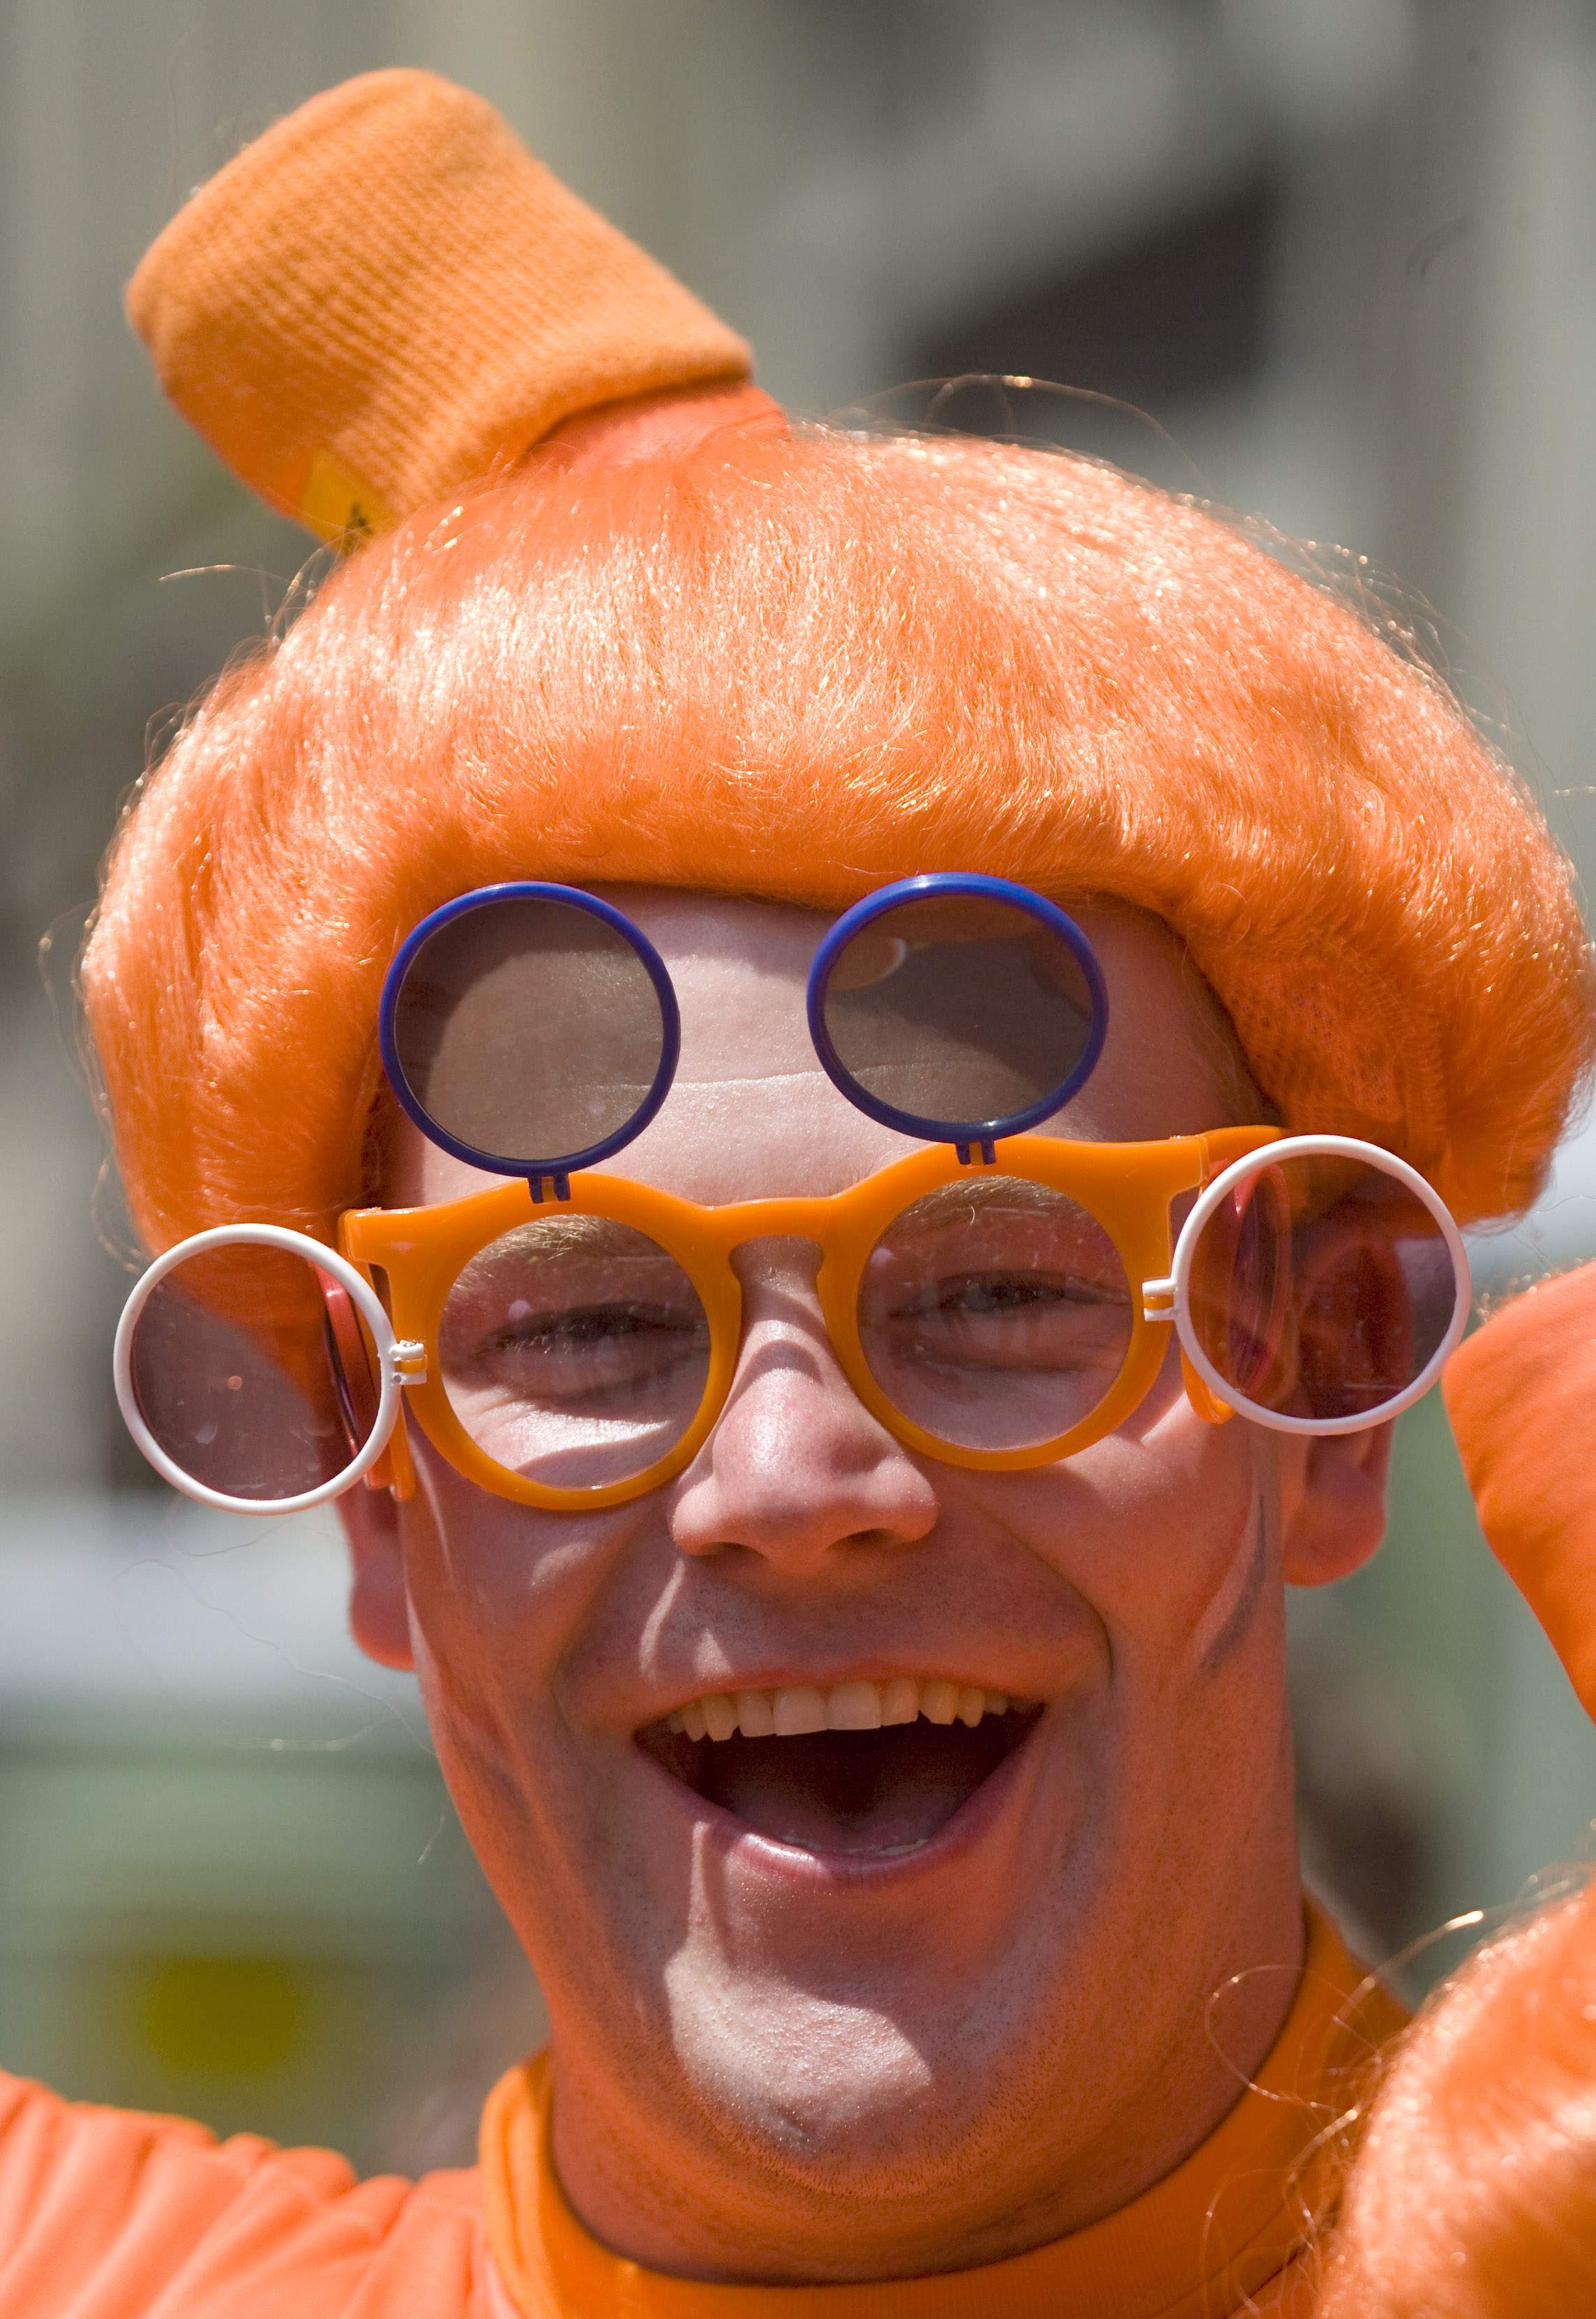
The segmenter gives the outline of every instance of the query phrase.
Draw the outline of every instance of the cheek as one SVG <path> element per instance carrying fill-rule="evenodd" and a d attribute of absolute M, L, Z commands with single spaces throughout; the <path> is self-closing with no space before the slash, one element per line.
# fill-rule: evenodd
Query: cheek
<path fill-rule="evenodd" d="M 537 1970 L 555 1984 L 563 1978 L 561 1926 L 584 1926 L 581 1939 L 598 1953 L 595 1900 L 606 1889 L 605 1764 L 583 1740 L 566 1709 L 597 1628 L 607 1625 L 613 1573 L 628 1543 L 627 1508 L 578 1520 L 517 1506 L 480 1490 L 455 1472 L 423 1441 L 417 1446 L 418 1495 L 404 1510 L 403 1540 L 419 1683 L 440 1765 L 473 1850 Z"/>
<path fill-rule="evenodd" d="M 1213 1427 L 1195 1416 L 1182 1394 L 1163 1397 L 1153 1412 L 1057 1467 L 1000 1478 L 1008 1486 L 991 1494 L 990 1510 L 1090 1604 L 1106 1634 L 1118 1681 L 1145 1679 L 1164 1690 L 1183 1668 L 1198 1676 L 1213 1672 L 1255 1629 L 1276 1554 L 1273 1467 L 1267 1437 L 1239 1421 Z"/>
<path fill-rule="evenodd" d="M 525 1731 L 556 1718 L 563 1663 L 591 1619 L 593 1603 L 619 1549 L 627 1509 L 579 1520 L 518 1506 L 481 1489 L 458 1474 L 422 1439 L 414 1441 L 419 1495 L 405 1508 L 403 1529 L 406 1581 L 413 1620 L 425 1650 L 429 1711 L 471 1726 L 481 1740 L 491 1736 L 497 1752 L 520 1753 Z"/>

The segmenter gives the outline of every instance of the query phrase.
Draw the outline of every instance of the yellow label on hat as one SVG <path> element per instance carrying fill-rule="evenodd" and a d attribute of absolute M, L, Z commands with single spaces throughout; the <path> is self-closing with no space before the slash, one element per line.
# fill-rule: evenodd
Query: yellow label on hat
<path fill-rule="evenodd" d="M 374 534 L 391 527 L 397 519 L 382 497 L 329 450 L 320 447 L 313 454 L 298 511 L 301 519 L 324 540 L 349 553 Z"/>

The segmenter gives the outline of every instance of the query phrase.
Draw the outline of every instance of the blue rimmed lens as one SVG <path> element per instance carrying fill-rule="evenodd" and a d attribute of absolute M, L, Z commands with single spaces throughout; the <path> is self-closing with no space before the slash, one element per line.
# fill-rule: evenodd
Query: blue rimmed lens
<path fill-rule="evenodd" d="M 870 1117 L 920 1140 L 968 1145 L 1024 1132 L 1053 1114 L 1085 1084 L 1101 1052 L 1107 1026 L 1107 998 L 1099 963 L 1085 934 L 1064 912 L 1025 887 L 977 873 L 936 873 L 886 886 L 850 909 L 828 930 L 810 970 L 807 1001 L 810 1033 L 822 1065 L 843 1093 Z"/>
<path fill-rule="evenodd" d="M 457 1158 L 496 1174 L 558 1178 L 611 1155 L 638 1134 L 661 1106 L 674 1075 L 680 1049 L 680 1015 L 668 971 L 654 946 L 620 910 L 580 889 L 540 881 L 480 888 L 433 911 L 406 939 L 385 979 L 379 1017 L 380 1051 L 387 1075 L 402 1108 L 431 1140 Z"/>

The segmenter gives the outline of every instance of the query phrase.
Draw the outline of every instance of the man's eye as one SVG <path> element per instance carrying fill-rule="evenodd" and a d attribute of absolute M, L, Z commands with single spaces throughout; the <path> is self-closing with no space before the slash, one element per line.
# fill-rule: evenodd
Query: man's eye
<path fill-rule="evenodd" d="M 486 1350 L 526 1349 L 571 1352 L 631 1346 L 665 1349 L 673 1339 L 698 1338 L 699 1327 L 692 1316 L 665 1309 L 652 1310 L 627 1304 L 582 1307 L 509 1318 L 485 1340 Z"/>
<path fill-rule="evenodd" d="M 1077 1276 L 1047 1279 L 1030 1272 L 963 1278 L 938 1284 L 932 1295 L 906 1307 L 904 1316 L 930 1308 L 949 1314 L 1004 1314 L 1044 1313 L 1074 1306 L 1095 1306 L 1123 1301 L 1110 1286 Z"/>

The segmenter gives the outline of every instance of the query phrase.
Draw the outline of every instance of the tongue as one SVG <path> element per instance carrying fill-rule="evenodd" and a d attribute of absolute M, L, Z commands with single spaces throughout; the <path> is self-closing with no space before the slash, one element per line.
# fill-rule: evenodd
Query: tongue
<path fill-rule="evenodd" d="M 987 1717 L 977 1728 L 935 1726 L 926 1721 L 868 1732 L 825 1732 L 802 1737 L 750 1740 L 741 1737 L 699 1748 L 698 1791 L 771 1838 L 816 1851 L 859 1853 L 912 1849 L 933 1837 L 995 1769 L 1017 1737 L 1003 1728 L 1015 1719 Z"/>

